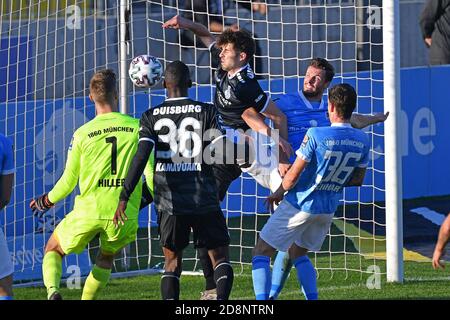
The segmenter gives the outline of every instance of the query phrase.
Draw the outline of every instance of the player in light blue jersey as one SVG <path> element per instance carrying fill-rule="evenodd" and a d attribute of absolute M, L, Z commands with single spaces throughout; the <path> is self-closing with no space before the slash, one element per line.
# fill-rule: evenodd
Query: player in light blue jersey
<path fill-rule="evenodd" d="M 302 90 L 296 93 L 283 94 L 276 98 L 274 100 L 279 108 L 286 115 L 288 123 L 288 141 L 294 150 L 298 149 L 306 133 L 309 128 L 330 126 L 330 120 L 327 113 L 328 109 L 327 101 L 323 99 L 324 92 L 328 87 L 333 79 L 335 73 L 333 67 L 326 59 L 320 58 L 313 58 L 305 74 Z M 272 277 L 272 286 L 270 294 L 271 299 L 277 298 L 291 270 L 292 263 L 287 252 L 279 252 L 274 262 Z M 372 124 L 385 121 L 389 113 L 380 113 L 373 115 L 369 115 L 353 113 L 350 119 L 351 125 L 356 128 L 363 128 Z M 281 180 L 276 174 L 272 174 L 270 179 L 278 180 L 278 182 L 270 182 L 278 187 Z M 293 163 L 295 159 L 295 154 L 291 156 L 290 162 Z M 259 170 L 256 166 L 254 170 Z M 272 167 L 276 168 L 276 164 Z"/>
<path fill-rule="evenodd" d="M 294 93 L 283 94 L 278 97 L 274 96 L 274 100 L 279 108 L 286 115 L 288 123 L 288 141 L 291 145 L 293 150 L 297 150 L 307 130 L 312 127 L 322 127 L 330 125 L 330 121 L 327 115 L 327 101 L 323 99 L 323 95 L 333 79 L 335 74 L 333 66 L 325 59 L 321 58 L 314 58 L 311 61 L 304 78 L 303 87 L 301 91 Z M 353 127 L 360 129 L 376 123 L 386 121 L 388 114 L 379 113 L 374 115 L 369 115 L 353 113 L 350 122 Z M 295 160 L 295 155 L 293 155 L 291 163 Z"/>
<path fill-rule="evenodd" d="M 298 279 L 307 298 L 311 300 L 318 298 L 315 269 L 307 256 L 307 251 L 316 251 L 320 249 L 328 231 L 342 194 L 342 189 L 346 186 L 357 186 L 362 184 L 369 158 L 369 140 L 365 133 L 357 129 L 351 127 L 350 120 L 353 111 L 356 105 L 357 96 L 355 90 L 349 84 L 340 84 L 333 87 L 329 93 L 328 111 L 332 127 L 312 128 L 308 130 L 300 147 L 296 152 L 297 157 L 293 165 L 283 179 L 281 185 L 276 192 L 267 198 L 269 206 L 280 204 L 261 231 L 257 244 L 253 250 L 252 269 L 253 284 L 256 298 L 260 300 L 268 299 L 271 285 L 270 258 L 276 250 L 283 251 L 289 250 L 289 255 L 297 270 Z"/>
<path fill-rule="evenodd" d="M 324 58 L 313 58 L 310 63 L 305 75 L 302 89 L 298 92 L 274 96 L 274 101 L 282 112 L 286 115 L 288 130 L 288 141 L 294 150 L 298 149 L 307 130 L 312 127 L 322 127 L 331 125 L 327 113 L 327 102 L 323 98 L 324 93 L 333 79 L 335 74 L 333 66 Z M 278 189 L 282 179 L 278 170 L 278 162 L 276 154 L 272 152 L 272 149 L 268 150 L 266 145 L 258 145 L 256 157 L 262 155 L 262 159 L 258 159 L 249 167 L 241 170 L 248 173 L 261 185 L 273 191 Z M 277 298 L 290 272 L 292 265 L 287 252 L 279 252 L 274 262 L 272 278 L 272 287 L 270 295 L 273 299 Z M 362 128 L 386 120 L 388 114 L 379 113 L 374 115 L 359 114 L 353 113 L 350 120 L 353 127 Z M 199 250 L 199 256 L 208 285 L 203 299 L 215 299 L 210 292 L 214 292 L 213 270 L 208 262 L 209 258 L 206 251 L 202 254 Z M 295 155 L 291 155 L 290 163 L 294 163 Z M 259 142 L 264 142 L 264 139 L 258 139 Z M 268 160 L 265 155 L 269 155 Z"/>
<path fill-rule="evenodd" d="M 12 143 L 4 135 L 0 134 L 0 211 L 9 203 L 12 191 L 12 187 L 14 178 L 14 171 L 13 148 Z M 12 275 L 14 270 L 7 244 L 1 228 L 0 229 L 0 300 L 12 300 L 13 296 L 12 287 L 13 279 Z"/>

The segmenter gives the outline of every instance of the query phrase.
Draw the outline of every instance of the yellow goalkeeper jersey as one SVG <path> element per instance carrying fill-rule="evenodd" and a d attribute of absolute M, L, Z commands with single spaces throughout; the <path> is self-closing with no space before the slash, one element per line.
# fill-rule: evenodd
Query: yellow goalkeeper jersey
<path fill-rule="evenodd" d="M 74 211 L 79 215 L 89 219 L 112 219 L 118 204 L 120 194 L 130 165 L 137 148 L 139 132 L 139 120 L 116 112 L 112 112 L 98 115 L 75 131 L 69 149 L 64 173 L 48 195 L 50 201 L 56 203 L 70 194 L 78 183 L 80 192 L 75 198 Z M 142 182 L 140 181 L 128 202 L 126 213 L 129 219 L 137 219 L 140 204 L 142 189 Z"/>

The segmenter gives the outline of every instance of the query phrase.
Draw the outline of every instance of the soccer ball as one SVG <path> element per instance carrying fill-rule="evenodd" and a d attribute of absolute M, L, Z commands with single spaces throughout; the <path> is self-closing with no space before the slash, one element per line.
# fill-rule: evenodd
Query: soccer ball
<path fill-rule="evenodd" d="M 163 67 L 160 61 L 156 58 L 152 56 L 148 55 L 139 55 L 132 60 L 129 67 L 129 76 L 134 85 L 141 88 L 149 88 L 154 86 L 161 80 L 163 73 Z"/>

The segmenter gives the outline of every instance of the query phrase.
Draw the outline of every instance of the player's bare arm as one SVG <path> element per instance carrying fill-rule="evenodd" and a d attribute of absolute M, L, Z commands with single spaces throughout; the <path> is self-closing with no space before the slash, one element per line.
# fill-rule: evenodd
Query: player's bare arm
<path fill-rule="evenodd" d="M 432 265 L 434 269 L 445 268 L 444 264 L 441 262 L 441 258 L 445 253 L 445 247 L 448 242 L 450 238 L 450 214 L 448 214 L 447 217 L 441 227 L 439 233 L 438 240 L 435 247 L 432 259 Z"/>
<path fill-rule="evenodd" d="M 5 175 L 0 175 L 0 191 L 1 189 L 0 196 L 0 210 L 2 210 L 9 202 L 11 197 L 12 187 L 14 179 L 14 174 L 9 174 Z"/>
<path fill-rule="evenodd" d="M 365 176 L 366 170 L 366 168 L 355 168 L 350 179 L 345 186 L 347 187 L 354 186 L 362 186 L 363 181 Z"/>
<path fill-rule="evenodd" d="M 279 203 L 284 197 L 285 192 L 290 190 L 296 185 L 297 181 L 301 174 L 309 163 L 300 157 L 297 157 L 294 163 L 288 171 L 284 177 L 280 186 L 272 195 L 268 196 L 266 202 L 269 208 L 272 209 L 274 204 L 278 205 Z"/>
<path fill-rule="evenodd" d="M 387 113 L 377 113 L 373 115 L 369 115 L 353 113 L 350 120 L 352 127 L 360 129 L 367 127 L 367 126 L 382 122 L 383 122 L 388 118 L 389 114 L 389 112 L 385 112 Z"/>
<path fill-rule="evenodd" d="M 266 117 L 272 120 L 274 124 L 275 129 L 279 130 L 280 142 L 280 146 L 283 152 L 279 152 L 279 172 L 281 176 L 284 177 L 291 165 L 289 161 L 289 158 L 293 152 L 292 147 L 287 141 L 288 137 L 287 120 L 286 116 L 276 105 L 272 100 L 269 100 L 268 105 L 263 114 Z"/>
<path fill-rule="evenodd" d="M 255 108 L 251 107 L 245 110 L 242 115 L 243 119 L 251 129 L 255 131 L 264 135 L 272 137 L 271 128 L 264 122 L 264 118 Z M 282 177 L 286 174 L 287 170 L 291 167 L 288 159 L 293 152 L 292 147 L 289 142 L 288 142 L 280 131 L 278 139 L 280 147 L 282 152 L 279 152 L 279 172 Z M 286 116 L 280 111 L 281 114 L 277 120 L 279 124 L 285 122 L 285 126 L 287 127 Z M 273 114 L 272 113 L 268 114 L 264 113 L 265 116 L 270 115 L 272 118 Z M 268 107 L 268 109 L 270 105 L 270 101 Z"/>
<path fill-rule="evenodd" d="M 189 30 L 199 37 L 205 46 L 208 47 L 215 42 L 215 37 L 211 33 L 205 26 L 201 24 L 185 18 L 179 15 L 176 15 L 164 23 L 163 23 L 162 27 L 165 29 L 169 28 L 178 29 L 184 29 Z"/>

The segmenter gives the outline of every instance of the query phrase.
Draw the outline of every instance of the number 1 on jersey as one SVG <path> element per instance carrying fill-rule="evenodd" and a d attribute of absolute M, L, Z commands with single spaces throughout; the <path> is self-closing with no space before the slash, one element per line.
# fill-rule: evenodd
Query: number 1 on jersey
<path fill-rule="evenodd" d="M 117 173 L 117 138 L 113 136 L 114 137 L 110 137 L 106 138 L 106 142 L 112 144 L 111 157 L 111 175 L 116 175 Z"/>

